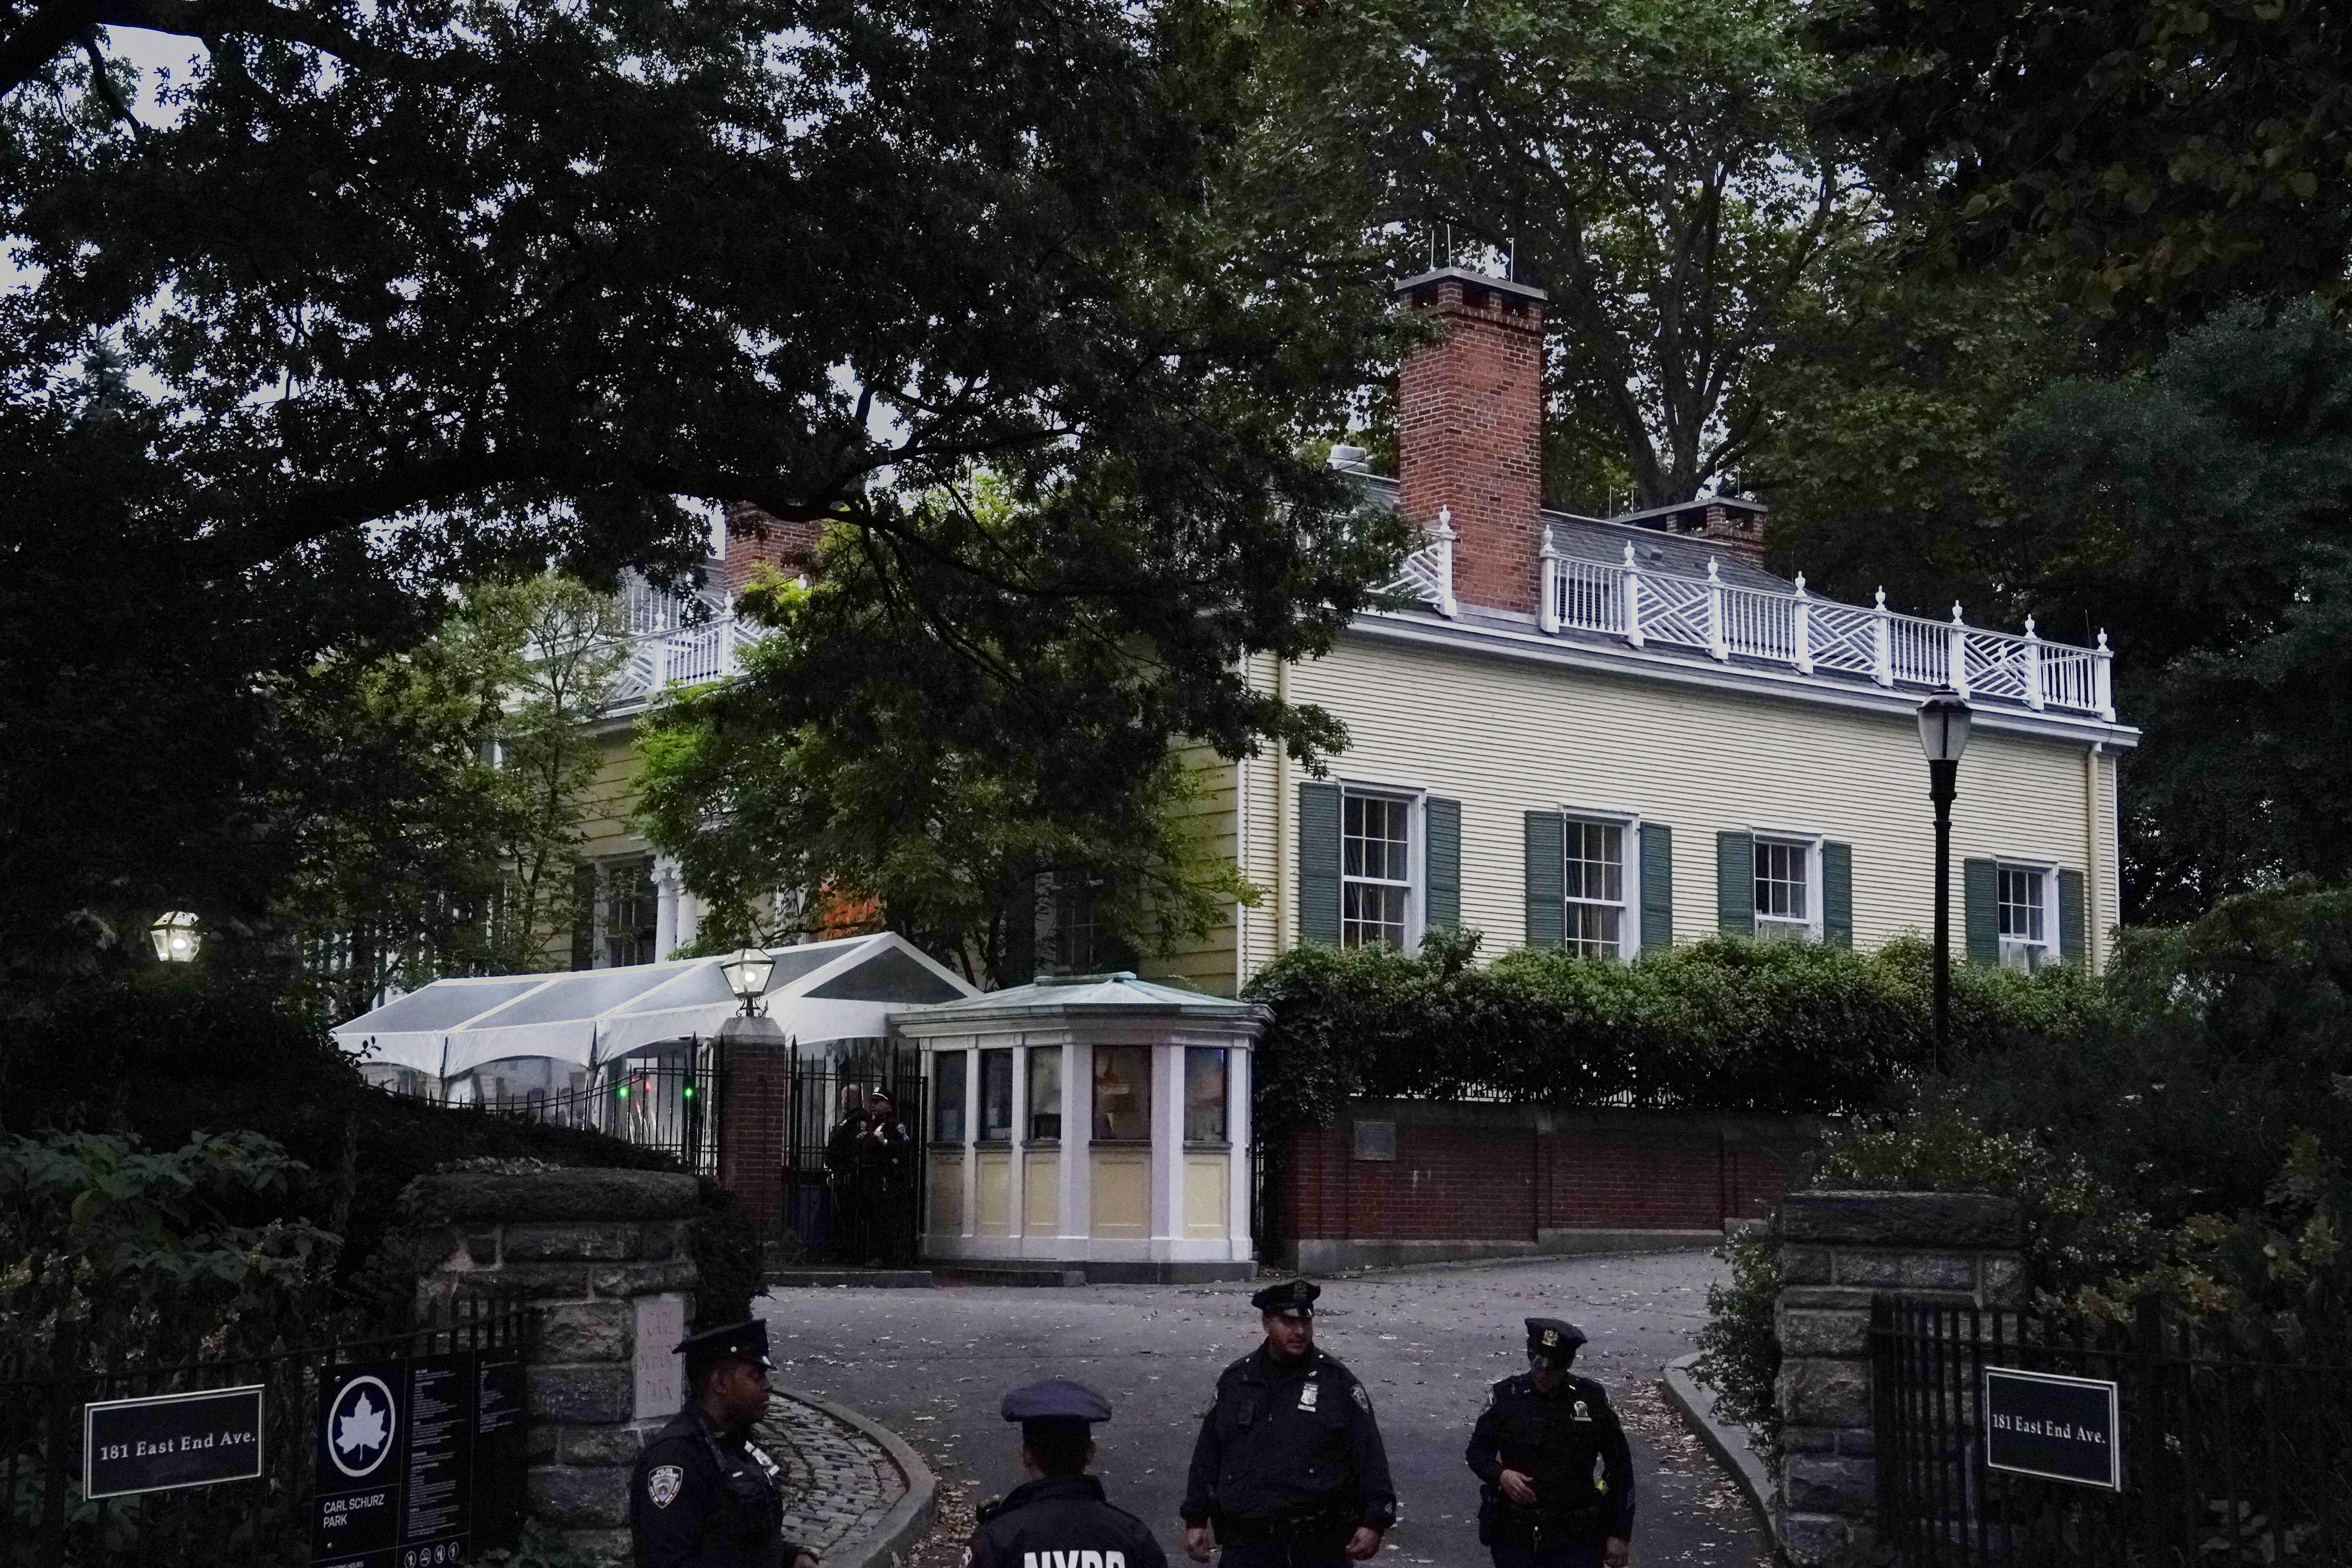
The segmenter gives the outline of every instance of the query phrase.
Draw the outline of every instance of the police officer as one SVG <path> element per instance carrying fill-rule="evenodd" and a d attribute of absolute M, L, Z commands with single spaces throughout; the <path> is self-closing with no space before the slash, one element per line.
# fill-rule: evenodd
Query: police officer
<path fill-rule="evenodd" d="M 815 1553 L 783 1540 L 777 1464 L 751 1441 L 751 1430 L 771 1398 L 766 1327 L 756 1320 L 690 1336 L 676 1348 L 684 1354 L 688 1396 L 684 1408 L 655 1437 L 639 1457 L 632 1479 L 629 1500 L 635 1568 L 818 1568 Z"/>
<path fill-rule="evenodd" d="M 1261 1348 L 1224 1369 L 1197 1438 L 1182 1509 L 1188 1555 L 1204 1563 L 1222 1544 L 1224 1568 L 1330 1568 L 1375 1556 L 1397 1512 L 1385 1450 L 1364 1387 L 1343 1364 L 1313 1346 L 1313 1308 L 1320 1288 L 1300 1279 L 1254 1294 L 1266 1336 Z"/>
<path fill-rule="evenodd" d="M 1005 1394 L 1000 1409 L 1005 1420 L 1022 1425 L 1022 1466 L 1033 1479 L 999 1501 L 983 1505 L 967 1559 L 970 1568 L 1034 1568 L 1041 1563 L 1087 1564 L 1093 1568 L 1165 1568 L 1165 1556 L 1150 1530 L 1139 1519 L 1107 1502 L 1100 1480 L 1086 1472 L 1096 1455 L 1090 1426 L 1110 1418 L 1111 1407 L 1103 1395 L 1086 1384 L 1064 1378 L 1047 1378 L 1019 1386 Z"/>
<path fill-rule="evenodd" d="M 1528 1373 L 1497 1381 L 1472 1434 L 1465 1458 L 1482 1482 L 1481 1539 L 1501 1568 L 1627 1568 L 1634 1509 L 1632 1468 L 1627 1440 L 1600 1384 L 1568 1372 L 1585 1334 L 1563 1319 L 1527 1318 Z"/>

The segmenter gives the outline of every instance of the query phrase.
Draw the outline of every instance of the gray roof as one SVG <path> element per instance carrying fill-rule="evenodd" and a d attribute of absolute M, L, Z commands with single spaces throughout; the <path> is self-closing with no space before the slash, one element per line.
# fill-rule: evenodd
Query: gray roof
<path fill-rule="evenodd" d="M 1199 991 L 1139 979 L 1133 973 L 1122 971 L 1105 973 L 1042 977 L 1029 984 L 934 1005 L 906 1008 L 895 1015 L 893 1022 L 899 1026 L 950 1026 L 1017 1016 L 1044 1017 L 1079 1015 L 1129 1016 L 1161 1016 L 1262 1026 L 1272 1015 L 1260 1005 L 1214 996 Z"/>

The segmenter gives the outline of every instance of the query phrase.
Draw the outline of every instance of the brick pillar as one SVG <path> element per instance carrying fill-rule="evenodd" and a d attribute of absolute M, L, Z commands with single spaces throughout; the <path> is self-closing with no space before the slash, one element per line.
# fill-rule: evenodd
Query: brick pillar
<path fill-rule="evenodd" d="M 699 1211 L 697 1180 L 684 1173 L 578 1168 L 511 1174 L 451 1173 L 419 1177 L 403 1193 L 405 1250 L 415 1264 L 419 1303 L 465 1289 L 521 1289 L 542 1306 L 541 1330 L 528 1360 L 528 1511 L 569 1548 L 594 1562 L 618 1564 L 629 1560 L 626 1482 L 645 1440 L 680 1409 L 685 1393 L 677 1345 L 691 1318 L 698 1272 L 691 1255 L 691 1226 Z"/>
<path fill-rule="evenodd" d="M 780 1034 L 773 1040 L 731 1037 L 721 1040 L 724 1062 L 719 1110 L 718 1180 L 743 1203 L 764 1238 L 781 1237 L 786 1224 L 782 1166 L 792 1098 L 792 1051 Z"/>
<path fill-rule="evenodd" d="M 1406 309 L 1435 319 L 1437 338 L 1407 356 L 1399 376 L 1400 502 L 1406 516 L 1426 526 L 1446 507 L 1455 531 L 1454 594 L 1460 604 L 1534 615 L 1541 602 L 1538 578 L 1544 308 L 1543 290 L 1448 267 L 1398 284 Z"/>
<path fill-rule="evenodd" d="M 2007 1304 L 2019 1295 L 2022 1272 L 2021 1213 L 2016 1200 L 1992 1194 L 1805 1192 L 1784 1196 L 1771 1220 L 1781 1279 L 1775 1324 L 1782 1358 L 1775 1396 L 1785 1424 L 1775 1468 L 1773 1529 L 1782 1553 L 1801 1566 L 1862 1559 L 1872 1550 L 1876 1494 L 1869 1336 L 1870 1298 L 1882 1290 L 1981 1306 Z"/>
<path fill-rule="evenodd" d="M 760 564 L 771 565 L 787 578 L 816 573 L 816 544 L 820 528 L 816 523 L 784 521 L 747 502 L 737 502 L 728 507 L 726 551 L 720 577 L 730 604 L 739 595 Z"/>

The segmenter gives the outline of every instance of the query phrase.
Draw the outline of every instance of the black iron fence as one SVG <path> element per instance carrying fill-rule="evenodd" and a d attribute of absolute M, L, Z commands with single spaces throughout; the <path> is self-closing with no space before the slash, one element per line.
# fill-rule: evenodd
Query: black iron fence
<path fill-rule="evenodd" d="M 719 1103 L 723 1076 L 715 1042 L 696 1038 L 656 1055 L 629 1056 L 598 1066 L 578 1086 L 559 1089 L 517 1089 L 500 1079 L 478 1075 L 460 1080 L 452 1093 L 420 1095 L 387 1089 L 406 1098 L 427 1100 L 452 1111 L 513 1118 L 597 1131 L 675 1156 L 690 1171 L 716 1176 L 719 1167 Z"/>
<path fill-rule="evenodd" d="M 928 1112 L 920 1056 L 917 1048 L 875 1040 L 828 1043 L 815 1051 L 793 1053 L 783 1152 L 783 1222 L 813 1257 L 848 1264 L 898 1264 L 912 1261 L 917 1250 Z"/>
<path fill-rule="evenodd" d="M 1882 1538 L 1906 1568 L 2009 1568 L 2057 1563 L 2162 1568 L 2229 1564 L 2341 1564 L 2352 1563 L 2352 1367 L 2260 1359 L 2221 1335 L 2146 1310 L 2132 1325 L 2100 1326 L 2034 1310 L 1974 1308 L 1880 1296 L 1872 1315 L 1874 1423 Z M 2118 1430 L 2112 1435 L 2118 1486 L 2091 1485 L 2001 1468 L 2015 1458 L 1989 1445 L 1986 1371 L 2000 1369 L 2115 1384 Z"/>
<path fill-rule="evenodd" d="M 150 1568 L 158 1564 L 232 1563 L 286 1568 L 313 1561 L 322 1484 L 318 1459 L 321 1390 L 335 1386 L 339 1370 L 362 1363 L 399 1387 L 418 1366 L 469 1377 L 487 1366 L 496 1372 L 499 1398 L 519 1418 L 470 1442 L 467 1554 L 515 1544 L 520 1533 L 526 1463 L 520 1416 L 521 1367 L 536 1321 L 536 1310 L 510 1297 L 466 1296 L 442 1305 L 408 1331 L 213 1361 L 0 1382 L 0 1563 L 16 1568 Z M 258 1390 L 252 1478 L 106 1495 L 127 1478 L 100 1472 L 99 1486 L 86 1486 L 86 1464 L 142 1447 L 137 1437 L 109 1443 L 110 1431 L 135 1430 L 138 1412 L 107 1407 L 121 1403 L 233 1390 Z M 99 1434 L 95 1452 L 86 1452 L 86 1433 Z M 92 1405 L 113 1426 L 93 1425 Z M 324 1491 L 351 1484 L 328 1476 Z"/>

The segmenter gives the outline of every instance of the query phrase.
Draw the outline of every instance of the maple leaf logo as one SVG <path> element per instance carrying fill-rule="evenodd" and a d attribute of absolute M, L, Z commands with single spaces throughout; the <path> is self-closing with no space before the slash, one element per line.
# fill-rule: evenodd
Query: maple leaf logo
<path fill-rule="evenodd" d="M 373 1405 L 362 1391 L 351 1412 L 340 1417 L 337 1424 L 336 1446 L 347 1456 L 356 1456 L 363 1450 L 382 1447 L 385 1440 L 385 1413 Z"/>

